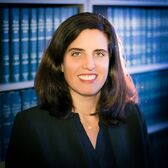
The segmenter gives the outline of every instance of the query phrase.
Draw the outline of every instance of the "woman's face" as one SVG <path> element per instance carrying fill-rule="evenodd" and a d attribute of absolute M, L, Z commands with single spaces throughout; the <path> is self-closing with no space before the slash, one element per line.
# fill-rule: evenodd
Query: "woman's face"
<path fill-rule="evenodd" d="M 85 30 L 81 32 L 77 38 L 69 45 L 65 53 L 64 60 L 62 66 L 62 70 L 64 73 L 65 80 L 66 80 L 69 86 L 70 92 L 73 97 L 77 94 L 83 96 L 97 96 L 100 91 L 106 80 L 108 73 L 109 63 L 108 42 L 107 36 L 102 32 L 96 29 L 85 29 Z"/>

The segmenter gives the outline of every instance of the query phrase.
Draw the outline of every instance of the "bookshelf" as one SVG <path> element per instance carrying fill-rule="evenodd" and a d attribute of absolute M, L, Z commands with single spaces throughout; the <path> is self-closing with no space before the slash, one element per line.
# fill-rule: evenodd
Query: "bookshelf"
<path fill-rule="evenodd" d="M 136 87 L 138 91 L 139 99 L 139 103 L 145 119 L 147 124 L 147 128 L 151 142 L 152 158 L 152 167 L 156 168 L 161 167 L 168 167 L 167 155 L 168 143 L 168 106 L 167 102 L 168 98 L 168 77 L 168 52 L 167 48 L 168 44 L 168 0 L 107 0 L 103 1 L 97 0 L 89 0 L 88 10 L 103 14 L 114 24 L 119 35 L 122 40 L 124 47 L 124 55 L 126 59 L 126 63 L 128 71 L 133 78 Z"/>
<path fill-rule="evenodd" d="M 152 111 L 159 111 L 154 109 L 147 109 L 146 106 L 149 106 L 157 100 L 161 104 L 158 99 L 162 97 L 161 102 L 164 98 L 166 99 L 168 95 L 164 93 L 167 88 L 167 84 L 160 86 L 160 83 L 167 83 L 166 76 L 163 78 L 165 71 L 168 71 L 168 58 L 167 53 L 168 31 L 167 32 L 168 26 L 167 21 L 168 23 L 168 1 L 158 0 L 153 1 L 149 0 L 144 1 L 128 0 L 119 0 L 121 1 L 113 0 L 107 0 L 103 1 L 97 0 L 90 0 L 88 6 L 88 10 L 100 13 L 106 16 L 109 20 L 116 28 L 124 47 L 124 53 L 126 60 L 126 65 L 129 73 L 134 77 L 136 84 L 137 89 L 139 93 L 140 101 L 141 106 L 145 113 L 152 113 Z M 161 121 L 155 121 L 152 126 L 150 122 L 149 129 L 149 133 L 161 130 L 166 127 L 167 129 L 168 118 L 167 116 L 166 124 L 162 124 Z M 152 91 L 154 92 L 156 91 L 163 95 L 152 95 L 152 92 L 151 88 L 156 89 Z M 168 107 L 165 105 L 164 111 L 168 111 Z M 154 80 L 149 76 L 152 76 L 156 79 Z M 157 87 L 162 87 L 159 91 Z M 140 76 L 145 79 L 140 79 L 139 75 Z M 154 87 L 153 81 L 156 83 Z M 148 92 L 150 89 L 151 93 Z M 147 102 L 151 104 L 147 104 Z M 159 73 L 159 75 L 156 74 Z"/>
<path fill-rule="evenodd" d="M 0 161 L 3 161 L 4 159 L 8 144 L 11 130 L 14 118 L 17 112 L 27 109 L 38 104 L 38 100 L 34 88 L 34 76 L 39 64 L 43 52 L 47 46 L 52 34 L 61 22 L 68 17 L 77 13 L 87 11 L 87 5 L 86 0 L 81 0 L 79 1 L 73 0 L 25 0 L 0 0 L 0 42 L 1 47 L 0 50 L 0 119 Z"/>
<path fill-rule="evenodd" d="M 4 8 L 12 8 L 17 7 L 21 9 L 26 8 L 32 9 L 33 8 L 42 8 L 46 9 L 47 7 L 52 8 L 60 8 L 58 9 L 66 8 L 66 9 L 74 7 L 78 9 L 78 12 L 99 12 L 106 16 L 112 22 L 120 23 L 113 18 L 111 14 L 114 14 L 119 21 L 122 22 L 125 16 L 118 12 L 123 10 L 127 11 L 130 18 L 125 18 L 131 21 L 132 18 L 136 20 L 140 19 L 140 23 L 141 22 L 145 29 L 145 30 L 141 29 L 141 26 L 137 27 L 133 27 L 133 29 L 129 29 L 131 22 L 128 22 L 128 25 L 126 34 L 122 33 L 126 30 L 122 29 L 123 23 L 118 29 L 118 33 L 121 33 L 122 38 L 124 35 L 126 38 L 122 40 L 124 45 L 126 45 L 125 54 L 128 61 L 134 58 L 128 56 L 135 53 L 137 60 L 133 62 L 128 62 L 128 72 L 132 75 L 136 76 L 137 84 L 137 89 L 139 89 L 141 98 L 144 106 L 148 106 L 145 101 L 146 97 L 149 95 L 152 101 L 147 100 L 155 104 L 156 102 L 156 95 L 151 95 L 147 90 L 151 90 L 151 88 L 157 89 L 155 85 L 146 82 L 151 80 L 148 76 L 144 76 L 145 80 L 139 81 L 139 74 L 148 74 L 160 72 L 162 77 L 162 72 L 166 74 L 165 70 L 168 71 L 168 50 L 161 47 L 167 46 L 168 42 L 168 24 L 168 0 L 102 0 L 61 0 L 9 0 L 0 0 L 0 10 Z M 16 93 L 22 96 L 22 91 L 28 92 L 34 87 L 34 83 L 33 78 L 30 78 L 22 82 L 21 80 L 13 82 L 0 82 L 0 94 L 17 92 Z M 163 121 L 164 122 L 159 121 L 155 123 L 148 126 L 148 132 L 152 134 L 168 128 L 168 119 Z M 145 51 L 149 50 L 149 53 L 137 53 L 140 55 L 137 56 L 134 48 L 136 48 L 133 43 L 127 42 L 128 39 L 135 40 L 136 38 L 139 39 L 138 44 L 145 44 L 145 46 L 140 46 L 141 51 Z M 164 80 L 159 79 L 153 81 L 160 84 L 157 85 L 164 87 L 160 89 L 164 92 L 162 97 L 167 98 L 168 96 L 164 90 L 166 90 L 168 86 L 168 83 L 165 76 Z M 140 39 L 139 36 L 135 36 L 132 34 L 133 38 L 129 34 L 134 31 L 140 31 L 145 34 L 142 34 L 144 39 Z M 159 12 L 161 18 L 161 15 L 164 15 L 164 20 L 156 17 Z M 138 9 L 142 17 L 138 15 L 134 9 Z M 151 12 L 153 14 L 152 19 L 155 20 L 151 22 L 150 17 Z M 158 22 L 163 26 L 159 27 L 157 24 L 159 19 L 162 23 Z M 144 25 L 144 21 L 148 19 L 150 22 L 145 22 L 148 26 Z M 155 32 L 158 34 L 153 33 L 153 35 L 149 34 L 150 31 Z M 150 57 L 148 61 L 145 61 L 146 57 Z M 167 106 L 165 105 L 164 110 L 168 110 Z M 146 90 L 148 95 L 143 95 Z M 164 55 L 163 59 L 158 56 Z M 154 57 L 150 60 L 151 55 L 156 57 Z M 162 85 L 161 86 L 161 82 L 167 83 Z M 146 39 L 145 37 L 151 37 L 150 39 Z M 144 17 L 148 14 L 148 18 Z M 139 61 L 143 58 L 143 62 Z M 138 85 L 139 82 L 143 85 Z M 159 46 L 159 51 L 158 49 L 156 46 Z M 161 53 L 162 49 L 165 51 Z M 67 12 L 64 10 L 64 14 Z M 117 13 L 113 13 L 114 10 Z M 133 17 L 135 13 L 135 19 Z M 148 30 L 144 27 L 148 27 Z M 130 46 L 134 46 L 131 49 Z"/>
<path fill-rule="evenodd" d="M 32 8 L 37 6 L 38 7 L 43 7 L 47 6 L 51 7 L 51 5 L 52 5 L 59 8 L 60 7 L 66 7 L 66 8 L 74 6 L 79 8 L 79 12 L 87 11 L 86 6 L 86 0 L 82 0 L 78 1 L 72 0 L 69 1 L 65 0 L 60 1 L 58 0 L 36 0 L 38 1 L 30 0 L 24 0 L 26 1 L 18 0 L 0 0 L 0 5 L 1 3 L 2 7 L 0 7 L 0 9 L 4 7 L 10 7 L 8 8 L 16 7 L 16 4 L 20 9 L 26 7 L 28 4 L 28 7 L 32 7 Z M 12 82 L 0 83 L 0 92 L 16 90 L 21 89 L 32 88 L 34 85 L 33 78 L 31 81 L 29 78 L 29 80 L 14 82 Z"/>

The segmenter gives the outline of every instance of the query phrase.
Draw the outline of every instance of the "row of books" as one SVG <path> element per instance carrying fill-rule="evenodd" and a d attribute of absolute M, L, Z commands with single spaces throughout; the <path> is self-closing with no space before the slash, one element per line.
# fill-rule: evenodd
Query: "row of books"
<path fill-rule="evenodd" d="M 0 39 L 1 46 L 0 53 L 1 58 L 0 61 L 0 83 L 18 82 L 21 81 L 33 80 L 43 53 L 51 37 L 53 32 L 58 26 L 58 25 L 68 17 L 79 12 L 79 7 L 50 7 L 42 8 L 38 7 L 32 8 L 23 8 L 0 8 L 0 30 L 1 34 Z M 154 8 L 118 7 L 112 7 L 108 6 L 106 9 L 106 15 L 110 22 L 115 25 L 115 26 L 123 44 L 128 66 L 132 66 L 148 64 L 152 64 L 164 62 L 168 62 L 168 57 L 167 55 L 168 51 L 167 47 L 168 41 L 168 10 L 164 8 L 160 9 Z M 101 10 L 97 9 L 101 14 Z"/>
<path fill-rule="evenodd" d="M 139 98 L 139 102 L 141 109 L 143 112 L 148 125 L 152 125 L 156 123 L 160 123 L 164 121 L 168 121 L 168 91 L 168 69 L 166 70 L 156 71 L 146 72 L 148 73 L 134 74 L 132 75 L 133 79 L 134 82 L 138 92 Z"/>
<path fill-rule="evenodd" d="M 168 47 L 167 49 L 168 41 L 168 8 L 163 8 L 131 7 L 120 7 L 110 6 L 102 8 L 98 6 L 94 8 L 96 12 L 106 15 L 109 20 L 115 27 L 120 38 L 124 48 L 124 52 L 127 59 L 127 65 L 130 66 L 149 64 L 163 63 L 168 62 Z"/>
<path fill-rule="evenodd" d="M 0 93 L 0 160 L 4 160 L 4 159 L 9 141 L 11 130 L 13 123 L 15 117 L 17 113 L 21 111 L 37 105 L 38 104 L 38 100 L 35 92 L 33 88 L 31 88 L 29 89 L 22 90 L 16 91 L 4 92 Z"/>
<path fill-rule="evenodd" d="M 51 38 L 53 33 L 57 28 L 61 22 L 62 22 L 67 18 L 79 12 L 79 8 L 76 6 L 69 6 L 65 7 L 27 7 L 29 8 L 22 7 L 0 8 L 0 47 L 1 45 L 0 54 L 0 83 L 4 83 L 24 81 L 30 80 L 34 79 L 35 74 L 40 61 L 44 51 L 48 44 Z"/>

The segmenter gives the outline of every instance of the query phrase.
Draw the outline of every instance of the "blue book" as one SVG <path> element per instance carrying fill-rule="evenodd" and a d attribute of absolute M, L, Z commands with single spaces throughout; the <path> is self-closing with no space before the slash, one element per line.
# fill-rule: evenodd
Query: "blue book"
<path fill-rule="evenodd" d="M 133 44 L 132 51 L 132 56 L 131 65 L 133 66 L 140 65 L 140 51 L 141 53 L 140 48 L 140 35 L 141 37 L 140 32 L 141 27 L 140 22 L 140 9 L 138 8 L 133 8 L 131 11 L 131 29 L 132 35 L 131 33 L 132 39 L 132 46 Z"/>
<path fill-rule="evenodd" d="M 48 7 L 46 8 L 45 9 L 45 42 L 46 48 L 48 46 L 50 41 L 52 37 L 53 31 L 53 8 Z"/>
<path fill-rule="evenodd" d="M 157 51 L 156 53 L 157 48 L 157 44 L 156 40 L 157 34 L 157 21 L 156 12 L 157 10 L 156 9 L 152 9 L 152 38 L 151 36 L 152 44 L 152 50 L 151 48 L 152 52 L 152 55 L 151 60 L 152 58 L 152 63 L 155 63 L 153 64 L 157 63 L 156 60 Z"/>
<path fill-rule="evenodd" d="M 125 8 L 124 19 L 124 35 L 123 42 L 125 54 L 126 59 L 126 63 L 127 67 L 130 67 L 131 66 L 132 54 L 132 47 L 131 32 L 131 9 L 129 8 Z"/>
<path fill-rule="evenodd" d="M 60 22 L 62 22 L 66 20 L 67 18 L 73 15 L 78 13 L 78 11 L 79 13 L 78 8 L 74 7 L 61 7 L 60 10 Z"/>
<path fill-rule="evenodd" d="M 114 24 L 113 21 L 112 11 L 112 7 L 108 7 L 107 10 L 107 17 L 109 22 L 113 25 Z M 103 13 L 101 12 L 100 12 L 101 14 Z"/>
<path fill-rule="evenodd" d="M 140 63 L 141 65 L 145 65 L 146 61 L 146 9 L 141 9 L 140 14 L 141 25 L 141 29 L 140 44 L 140 52 L 141 50 L 140 55 Z"/>
<path fill-rule="evenodd" d="M 27 8 L 21 8 L 20 15 L 21 19 L 20 24 L 20 30 L 21 34 L 20 39 L 21 43 L 20 48 L 20 58 L 21 74 L 21 81 L 27 81 L 29 78 L 29 9 Z"/>
<path fill-rule="evenodd" d="M 119 43 L 121 54 L 122 52 L 122 56 L 126 55 L 125 54 L 124 47 L 125 49 L 125 47 L 123 43 L 125 43 L 125 32 L 126 34 L 125 27 L 125 15 L 126 9 L 124 8 L 118 7 L 114 7 L 114 9 L 113 7 L 111 11 L 112 13 L 111 12 L 112 17 L 112 21 L 114 25 L 115 29 L 117 33 Z"/>
<path fill-rule="evenodd" d="M 66 13 L 65 18 L 66 20 L 67 18 L 72 16 L 78 13 L 79 12 L 79 8 L 75 7 L 70 6 L 72 7 L 69 7 L 65 8 L 67 7 L 64 8 L 66 11 L 65 15 Z M 63 9 L 63 11 L 64 11 L 64 10 Z"/>
<path fill-rule="evenodd" d="M 21 99 L 20 92 L 18 91 L 11 91 L 10 94 L 10 101 L 11 103 L 10 104 L 12 121 L 11 121 L 13 125 L 13 123 L 14 119 L 17 113 L 21 111 Z"/>
<path fill-rule="evenodd" d="M 12 117 L 10 105 L 11 102 L 10 97 L 10 93 L 8 92 L 4 92 L 2 93 L 1 94 L 1 100 L 2 98 L 1 104 L 2 102 L 1 106 L 3 107 L 1 107 L 2 123 L 2 149 L 3 155 L 2 159 L 4 160 L 6 158 L 4 158 L 6 154 L 6 152 L 8 145 L 11 131 L 12 123 Z"/>
<path fill-rule="evenodd" d="M 2 125 L 3 121 L 2 116 L 2 93 L 0 93 L 0 161 L 2 161 L 3 152 L 2 147 L 3 149 L 2 138 L 3 134 L 2 133 Z"/>
<path fill-rule="evenodd" d="M 80 11 L 78 7 L 71 7 L 72 11 L 70 15 L 71 15 L 71 16 L 79 13 Z"/>
<path fill-rule="evenodd" d="M 19 82 L 20 80 L 20 13 L 19 8 L 11 8 L 10 13 L 10 30 L 11 43 L 10 62 L 10 66 L 11 82 Z"/>
<path fill-rule="evenodd" d="M 0 83 L 9 83 L 10 81 L 10 71 L 9 64 L 10 66 L 9 61 L 9 9 L 7 8 L 4 8 L 0 9 L 0 25 L 1 23 L 0 31 L 1 35 L 0 42 L 1 47 L 0 52 Z"/>
<path fill-rule="evenodd" d="M 43 55 L 43 53 L 45 49 L 45 33 L 44 26 L 45 22 L 44 15 L 44 8 L 37 8 L 37 67 L 41 61 L 41 59 Z"/>
<path fill-rule="evenodd" d="M 152 64 L 152 36 L 153 22 L 152 24 L 153 20 L 152 13 L 152 9 L 148 9 L 146 12 L 146 64 Z"/>
<path fill-rule="evenodd" d="M 122 42 L 124 37 L 124 18 L 125 10 L 122 8 L 119 7 L 112 9 L 112 11 L 114 24 L 118 34 L 120 42 Z"/>
<path fill-rule="evenodd" d="M 61 13 L 59 12 L 61 12 L 59 7 L 55 7 L 53 10 L 53 32 L 57 29 L 61 22 L 60 18 L 61 20 Z"/>
<path fill-rule="evenodd" d="M 161 10 L 159 9 L 155 9 L 154 14 L 155 19 L 154 24 L 155 25 L 153 31 L 154 32 L 155 32 L 153 36 L 155 45 L 153 46 L 155 50 L 155 52 L 156 60 L 155 58 L 156 63 L 160 63 L 161 61 L 161 46 L 162 44 L 160 36 L 161 34 Z M 166 59 L 165 62 L 167 62 Z M 168 26 L 167 29 L 168 31 Z M 168 40 L 167 38 L 166 41 Z"/>
<path fill-rule="evenodd" d="M 34 89 L 30 89 L 31 95 L 30 106 L 33 107 L 37 105 L 38 103 L 38 99 L 36 93 Z"/>
<path fill-rule="evenodd" d="M 29 89 L 25 89 L 20 91 L 21 97 L 21 109 L 22 111 L 27 109 L 31 107 L 31 90 Z"/>
<path fill-rule="evenodd" d="M 161 61 L 163 63 L 168 62 L 168 53 L 167 55 L 168 51 L 167 43 L 168 39 L 168 23 L 167 25 L 168 21 L 168 14 L 167 9 L 164 9 L 160 10 L 160 25 L 161 23 L 160 28 L 160 41 L 163 43 L 160 43 L 160 63 Z"/>
<path fill-rule="evenodd" d="M 66 7 L 61 7 L 60 10 L 60 19 L 61 23 L 66 20 L 68 16 L 67 9 Z"/>
<path fill-rule="evenodd" d="M 29 76 L 30 74 L 29 79 L 32 80 L 33 80 L 35 76 L 37 69 L 37 59 L 38 61 L 37 52 L 37 8 L 30 8 L 30 34 L 29 39 L 30 37 L 29 42 Z"/>

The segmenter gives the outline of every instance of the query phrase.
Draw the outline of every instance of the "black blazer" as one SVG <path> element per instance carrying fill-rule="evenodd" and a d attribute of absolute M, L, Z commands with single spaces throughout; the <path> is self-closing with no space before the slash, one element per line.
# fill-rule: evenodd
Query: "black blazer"
<path fill-rule="evenodd" d="M 18 113 L 15 119 L 10 141 L 7 153 L 6 160 L 6 168 L 16 167 L 19 168 L 33 167 L 60 168 L 68 167 L 79 168 L 87 168 L 87 160 L 84 152 L 82 146 L 79 135 L 76 128 L 73 116 L 66 119 L 58 119 L 55 117 L 50 115 L 48 111 L 43 110 L 38 107 L 34 107 L 23 112 Z M 126 117 L 126 122 L 122 122 L 115 126 L 110 126 L 108 129 L 108 133 L 110 136 L 110 144 L 113 151 L 114 158 L 117 168 L 144 168 L 148 166 L 148 152 L 149 148 L 147 131 L 145 123 L 141 113 L 137 105 L 132 104 L 128 104 L 125 109 Z"/>

